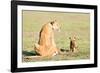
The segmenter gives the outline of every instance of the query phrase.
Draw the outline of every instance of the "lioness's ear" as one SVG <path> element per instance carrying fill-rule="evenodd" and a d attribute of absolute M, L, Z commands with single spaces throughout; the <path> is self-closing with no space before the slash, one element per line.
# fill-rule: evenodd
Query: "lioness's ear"
<path fill-rule="evenodd" d="M 38 44 L 33 45 L 37 48 L 39 48 L 40 45 Z"/>
<path fill-rule="evenodd" d="M 74 39 L 78 39 L 75 37 L 74 35 Z"/>
<path fill-rule="evenodd" d="M 57 20 L 54 20 L 55 23 Z"/>

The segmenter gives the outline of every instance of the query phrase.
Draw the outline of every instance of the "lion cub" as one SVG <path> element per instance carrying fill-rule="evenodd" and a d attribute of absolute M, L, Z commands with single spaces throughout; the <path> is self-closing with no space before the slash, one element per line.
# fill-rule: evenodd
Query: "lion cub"
<path fill-rule="evenodd" d="M 55 30 L 59 31 L 60 29 L 60 27 L 56 20 L 49 22 L 43 25 L 43 26 L 40 31 L 39 35 L 39 39 L 38 44 L 35 44 L 35 50 L 38 54 L 39 53 L 40 56 L 53 56 L 57 54 L 58 54 L 59 50 L 56 46 L 54 39 L 54 32 Z"/>
<path fill-rule="evenodd" d="M 77 38 L 75 37 L 69 37 L 70 41 L 70 50 L 71 52 L 75 52 L 78 51 Z"/>

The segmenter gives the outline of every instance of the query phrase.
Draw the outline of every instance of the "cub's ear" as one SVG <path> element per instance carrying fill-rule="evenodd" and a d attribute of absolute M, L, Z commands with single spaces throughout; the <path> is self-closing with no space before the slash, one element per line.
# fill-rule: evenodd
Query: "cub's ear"
<path fill-rule="evenodd" d="M 51 25 L 55 24 L 54 23 L 54 21 L 50 22 Z"/>
<path fill-rule="evenodd" d="M 34 45 L 37 49 L 38 47 L 39 49 L 40 45 L 35 43 Z"/>
<path fill-rule="evenodd" d="M 71 37 L 68 38 L 71 39 Z"/>

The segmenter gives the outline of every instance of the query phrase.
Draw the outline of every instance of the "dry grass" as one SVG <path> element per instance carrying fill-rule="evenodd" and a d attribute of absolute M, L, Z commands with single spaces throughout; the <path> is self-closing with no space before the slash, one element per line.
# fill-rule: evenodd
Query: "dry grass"
<path fill-rule="evenodd" d="M 79 52 L 74 54 L 70 54 L 58 55 L 51 58 L 41 58 L 37 59 L 35 58 L 31 58 L 31 59 L 27 61 L 30 62 L 39 61 L 56 60 L 68 60 L 72 59 L 70 60 L 81 59 L 89 59 L 90 57 L 90 21 L 89 14 L 79 13 L 65 13 L 57 12 L 59 13 L 55 12 L 47 12 L 31 11 L 23 11 L 23 51 L 24 51 L 28 52 L 28 56 L 26 53 L 23 53 L 24 57 L 31 56 L 35 57 L 34 56 L 34 43 L 37 43 L 38 42 L 38 38 L 39 32 L 43 24 L 54 19 L 55 19 L 62 25 L 61 30 L 61 32 L 55 32 L 55 40 L 56 44 L 59 49 L 64 49 L 69 50 L 69 37 L 75 35 L 80 39 L 77 42 L 80 50 Z M 28 59 L 24 58 L 22 59 L 25 61 Z"/>

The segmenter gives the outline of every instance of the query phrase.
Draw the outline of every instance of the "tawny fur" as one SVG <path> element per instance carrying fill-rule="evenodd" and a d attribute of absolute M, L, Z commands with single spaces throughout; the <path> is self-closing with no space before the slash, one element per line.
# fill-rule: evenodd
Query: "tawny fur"
<path fill-rule="evenodd" d="M 71 37 L 69 38 L 70 40 L 70 51 L 72 52 L 76 52 L 74 51 L 78 50 L 77 42 L 75 41 L 77 41 L 76 37 Z"/>
<path fill-rule="evenodd" d="M 39 35 L 39 39 L 38 44 L 35 44 L 35 48 L 36 52 L 40 54 L 40 56 L 52 56 L 58 54 L 59 50 L 56 46 L 54 39 L 54 30 L 59 30 L 60 29 L 57 22 L 55 21 L 51 21 L 53 22 L 48 22 L 47 24 L 43 25 L 42 29 L 40 31 Z"/>

